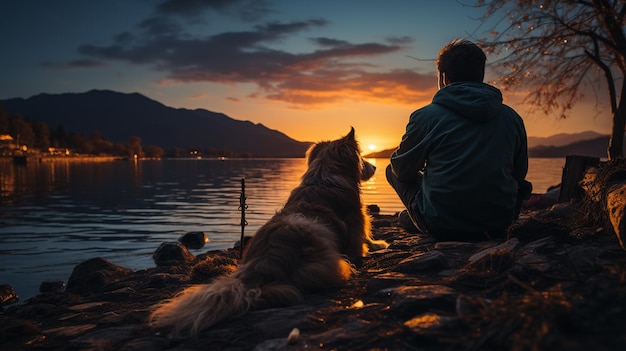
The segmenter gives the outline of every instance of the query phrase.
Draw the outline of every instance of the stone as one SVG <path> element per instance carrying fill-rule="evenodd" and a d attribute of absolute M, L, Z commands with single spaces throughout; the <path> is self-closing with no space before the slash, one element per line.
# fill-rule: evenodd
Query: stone
<path fill-rule="evenodd" d="M 163 242 L 157 249 L 154 253 L 153 258 L 155 263 L 158 267 L 165 266 L 177 265 L 182 264 L 188 264 L 192 262 L 196 259 L 194 255 L 188 251 L 188 249 L 182 244 L 178 242 Z"/>
<path fill-rule="evenodd" d="M 384 296 L 388 294 L 385 289 L 396 287 L 400 285 L 407 285 L 413 282 L 420 282 L 414 278 L 410 277 L 405 274 L 394 272 L 387 272 L 385 273 L 379 274 L 371 278 L 367 283 L 367 291 L 377 293 L 381 292 Z"/>
<path fill-rule="evenodd" d="M 98 291 L 133 273 L 131 269 L 119 266 L 103 258 L 93 258 L 77 265 L 73 270 L 68 281 L 66 290 L 73 293 L 86 294 Z"/>
<path fill-rule="evenodd" d="M 445 268 L 447 264 L 446 256 L 440 251 L 436 250 L 433 250 L 422 253 L 420 253 L 404 259 L 399 262 L 395 270 L 402 273 L 409 273 L 421 271 L 434 270 Z"/>
<path fill-rule="evenodd" d="M 367 206 L 367 212 L 370 214 L 376 214 L 380 213 L 380 208 L 379 206 L 375 204 L 372 204 Z"/>
<path fill-rule="evenodd" d="M 443 251 L 446 250 L 464 250 L 476 248 L 477 244 L 472 242 L 449 241 L 441 241 L 443 242 L 438 242 L 434 245 L 434 249 Z"/>
<path fill-rule="evenodd" d="M 189 249 L 201 249 L 204 245 L 210 241 L 208 237 L 205 232 L 196 231 L 194 232 L 190 232 L 180 237 L 179 240 L 183 245 Z"/>
<path fill-rule="evenodd" d="M 394 314 L 400 316 L 412 316 L 432 310 L 455 311 L 456 301 L 458 294 L 456 290 L 444 285 L 422 285 L 420 286 L 403 286 L 393 290 L 392 295 L 392 303 L 390 307 Z"/>
<path fill-rule="evenodd" d="M 58 327 L 44 330 L 43 333 L 45 334 L 63 337 L 65 338 L 74 337 L 84 334 L 84 333 L 97 327 L 97 324 L 86 324 L 82 325 L 77 325 L 66 327 Z"/>
<path fill-rule="evenodd" d="M 155 305 L 174 296 L 191 284 L 207 282 L 222 271 L 226 274 L 235 266 L 240 253 L 235 249 L 217 250 L 199 254 L 194 262 L 154 267 L 134 272 L 117 267 L 109 262 L 96 260 L 88 271 L 108 274 L 109 284 L 80 294 L 71 292 L 40 294 L 23 303 L 2 310 L 0 314 L 0 350 L 135 350 L 190 351 L 207 349 L 230 351 L 253 350 L 394 350 L 419 349 L 424 351 L 474 349 L 507 350 L 513 345 L 519 349 L 590 350 L 625 350 L 626 344 L 622 326 L 626 324 L 625 288 L 626 258 L 610 229 L 579 236 L 570 235 L 578 228 L 570 228 L 560 219 L 552 225 L 545 226 L 543 220 L 520 222 L 513 236 L 523 236 L 518 245 L 508 244 L 470 263 L 467 258 L 496 246 L 494 242 L 439 244 L 397 227 L 397 216 L 373 215 L 373 234 L 394 244 L 387 249 L 368 255 L 350 280 L 339 286 L 321 286 L 319 290 L 306 293 L 298 304 L 267 309 L 254 308 L 246 314 L 226 320 L 194 336 L 171 338 L 166 329 L 155 329 L 149 325 L 149 316 Z M 433 256 L 444 255 L 447 269 L 412 270 L 409 274 L 399 272 L 430 252 Z M 393 228 L 377 229 L 380 221 L 389 221 Z"/>
<path fill-rule="evenodd" d="M 436 339 L 444 335 L 449 331 L 455 329 L 459 323 L 458 322 L 457 318 L 436 313 L 427 312 L 429 313 L 424 313 L 404 322 L 404 325 L 413 333 L 425 338 L 431 339 Z"/>
<path fill-rule="evenodd" d="M 41 330 L 33 321 L 27 320 L 15 319 L 0 325 L 0 339 L 9 341 L 17 339 L 24 336 L 30 336 L 40 334 Z"/>
<path fill-rule="evenodd" d="M 495 253 L 500 251 L 511 252 L 519 245 L 520 241 L 516 238 L 513 238 L 508 240 L 503 243 L 489 248 L 481 251 L 471 256 L 467 261 L 472 262 L 477 261 L 488 255 L 491 255 Z"/>
<path fill-rule="evenodd" d="M 244 236 L 243 241 L 244 249 L 250 239 L 253 238 L 250 236 Z M 241 240 L 239 240 L 235 242 L 233 246 L 234 249 L 240 249 L 241 245 Z"/>
<path fill-rule="evenodd" d="M 71 344 L 75 346 L 78 349 L 100 350 L 115 349 L 115 345 L 122 343 L 131 335 L 139 329 L 140 325 L 131 325 L 127 326 L 114 327 L 92 331 L 71 340 Z"/>
<path fill-rule="evenodd" d="M 51 293 L 62 292 L 66 287 L 66 285 L 64 281 L 45 281 L 41 283 L 39 288 L 39 292 L 44 293 Z"/>
<path fill-rule="evenodd" d="M 1 285 L 0 286 L 0 307 L 13 304 L 19 301 L 19 297 L 13 287 L 9 285 L 5 284 Z"/>

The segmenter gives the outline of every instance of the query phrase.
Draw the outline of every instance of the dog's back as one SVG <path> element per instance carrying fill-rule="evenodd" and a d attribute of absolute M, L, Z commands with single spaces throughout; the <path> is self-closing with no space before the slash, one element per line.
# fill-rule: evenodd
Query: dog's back
<path fill-rule="evenodd" d="M 354 129 L 346 136 L 336 141 L 317 143 L 307 153 L 307 169 L 299 186 L 293 190 L 284 207 L 259 229 L 248 243 L 239 267 L 232 275 L 216 279 L 212 284 L 189 287 L 181 294 L 158 306 L 151 316 L 152 324 L 158 327 L 171 327 L 173 334 L 179 335 L 184 332 L 194 334 L 227 318 L 240 315 L 252 308 L 260 308 L 289 305 L 299 302 L 306 292 L 336 286 L 349 278 L 367 250 L 366 243 L 378 249 L 387 246 L 386 242 L 371 240 L 369 218 L 364 212 L 360 190 L 360 183 L 373 175 L 373 168 L 366 166 L 354 137 Z"/>

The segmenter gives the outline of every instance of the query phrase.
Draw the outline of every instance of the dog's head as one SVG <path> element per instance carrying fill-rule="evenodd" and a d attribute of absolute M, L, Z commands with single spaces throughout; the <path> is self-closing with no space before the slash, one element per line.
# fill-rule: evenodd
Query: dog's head
<path fill-rule="evenodd" d="M 375 172 L 375 166 L 364 160 L 361 156 L 361 151 L 355 136 L 354 127 L 350 131 L 345 137 L 332 141 L 324 141 L 313 145 L 307 152 L 307 161 L 308 169 L 303 178 L 314 179 L 325 183 L 338 185 L 348 183 L 354 185 L 358 185 L 360 181 L 367 180 L 373 176 Z"/>

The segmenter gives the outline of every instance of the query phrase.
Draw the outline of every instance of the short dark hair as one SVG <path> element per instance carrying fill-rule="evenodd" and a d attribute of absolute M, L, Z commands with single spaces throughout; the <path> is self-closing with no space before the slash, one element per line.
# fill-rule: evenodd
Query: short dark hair
<path fill-rule="evenodd" d="M 471 81 L 475 81 L 482 82 L 484 78 L 486 57 L 485 53 L 477 45 L 470 41 L 463 39 L 455 39 L 442 48 L 436 61 L 437 69 L 439 73 L 445 73 L 450 82 Z"/>

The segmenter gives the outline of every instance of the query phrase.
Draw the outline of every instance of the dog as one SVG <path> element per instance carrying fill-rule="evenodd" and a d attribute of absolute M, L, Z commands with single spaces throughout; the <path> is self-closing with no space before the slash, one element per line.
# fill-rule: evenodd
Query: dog
<path fill-rule="evenodd" d="M 216 278 L 213 282 L 189 287 L 178 295 L 156 306 L 150 316 L 150 324 L 157 328 L 170 328 L 172 336 L 194 335 L 226 319 L 241 316 L 251 309 L 257 309 L 292 305 L 302 301 L 305 293 L 337 286 L 348 280 L 369 250 L 385 249 L 388 245 L 385 241 L 372 239 L 370 222 L 361 199 L 360 182 L 373 176 L 376 167 L 363 160 L 353 127 L 347 135 L 337 140 L 320 142 L 311 146 L 307 152 L 307 169 L 301 179 L 301 183 L 292 191 L 283 208 L 261 227 L 247 243 L 241 262 L 232 274 Z"/>

